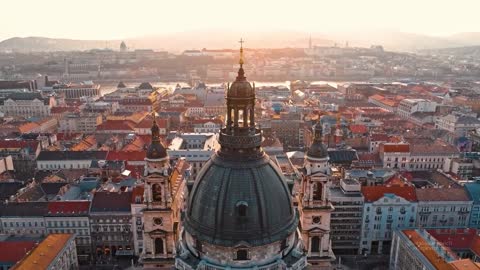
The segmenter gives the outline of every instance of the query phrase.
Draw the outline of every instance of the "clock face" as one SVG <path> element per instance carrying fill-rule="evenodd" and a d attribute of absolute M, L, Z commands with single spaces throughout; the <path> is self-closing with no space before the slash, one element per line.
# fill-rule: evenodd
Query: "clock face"
<path fill-rule="evenodd" d="M 313 216 L 313 223 L 316 224 L 320 223 L 321 218 L 319 216 L 315 216 L 314 218 Z"/>
<path fill-rule="evenodd" d="M 162 218 L 154 218 L 154 224 L 157 225 L 162 225 L 163 221 Z"/>

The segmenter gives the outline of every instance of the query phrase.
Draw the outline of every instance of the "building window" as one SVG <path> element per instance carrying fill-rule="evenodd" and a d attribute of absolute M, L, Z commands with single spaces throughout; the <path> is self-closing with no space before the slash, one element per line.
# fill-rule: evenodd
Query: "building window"
<path fill-rule="evenodd" d="M 320 250 L 320 238 L 317 236 L 315 236 L 311 238 L 311 252 L 319 252 Z"/>
<path fill-rule="evenodd" d="M 160 238 L 156 238 L 155 241 L 155 254 L 162 254 L 164 253 L 164 249 L 163 240 Z"/>
<path fill-rule="evenodd" d="M 247 215 L 247 213 L 248 203 L 244 201 L 240 201 L 236 203 L 237 212 L 239 217 L 246 217 Z"/>
<path fill-rule="evenodd" d="M 238 251 L 237 249 L 236 256 L 236 260 L 248 260 L 248 251 L 245 249 L 239 249 Z"/>

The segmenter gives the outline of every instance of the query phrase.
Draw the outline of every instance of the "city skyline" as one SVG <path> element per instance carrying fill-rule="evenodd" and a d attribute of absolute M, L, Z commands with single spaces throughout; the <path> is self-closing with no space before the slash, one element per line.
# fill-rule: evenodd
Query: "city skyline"
<path fill-rule="evenodd" d="M 199 2 L 184 1 L 170 2 L 143 1 L 133 4 L 115 1 L 94 2 L 90 0 L 74 5 L 63 1 L 49 0 L 40 2 L 26 1 L 12 1 L 3 4 L 5 10 L 22 10 L 23 16 L 17 16 L 15 12 L 7 12 L 0 20 L 0 24 L 9 26 L 0 32 L 0 40 L 18 36 L 38 36 L 90 40 L 98 39 L 102 40 L 121 39 L 176 33 L 186 31 L 224 30 L 256 32 L 261 31 L 297 31 L 328 34 L 337 33 L 352 33 L 385 30 L 437 36 L 446 36 L 463 32 L 476 32 L 480 31 L 475 21 L 475 12 L 480 5 L 474 1 L 466 0 L 451 2 L 426 1 L 416 2 L 411 0 L 395 3 L 375 0 L 365 1 L 337 1 L 333 2 L 317 1 L 299 1 L 302 3 L 279 3 L 275 1 L 244 1 L 238 8 L 229 1 L 212 0 Z M 231 14 L 240 9 L 247 19 L 232 19 Z M 74 20 L 71 15 L 82 17 Z M 45 16 L 52 13 L 56 16 Z"/>

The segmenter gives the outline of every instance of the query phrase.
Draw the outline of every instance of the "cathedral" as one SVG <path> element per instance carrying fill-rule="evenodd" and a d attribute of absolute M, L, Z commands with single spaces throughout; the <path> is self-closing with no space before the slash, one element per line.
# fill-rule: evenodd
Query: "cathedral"
<path fill-rule="evenodd" d="M 331 250 L 329 235 L 330 231 L 330 213 L 333 209 L 327 198 L 327 190 L 329 183 L 328 153 L 321 140 L 321 127 L 315 128 L 315 139 L 305 159 L 304 176 L 294 188 L 289 187 L 279 167 L 261 148 L 262 133 L 255 123 L 255 87 L 245 78 L 243 51 L 241 46 L 238 74 L 235 81 L 226 88 L 227 112 L 225 126 L 220 130 L 219 141 L 221 147 L 202 168 L 192 185 L 188 186 L 182 178 L 172 176 L 172 166 L 165 148 L 160 141 L 158 127 L 154 119 L 152 129 L 152 142 L 147 151 L 144 181 L 146 206 L 143 212 L 144 231 L 143 236 L 143 252 L 139 261 L 145 269 L 292 269 L 330 269 L 330 263 L 335 258 Z"/>

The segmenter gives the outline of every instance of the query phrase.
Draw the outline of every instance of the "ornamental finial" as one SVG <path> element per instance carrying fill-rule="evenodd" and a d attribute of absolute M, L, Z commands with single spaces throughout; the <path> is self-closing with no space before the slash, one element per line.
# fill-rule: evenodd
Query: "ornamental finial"
<path fill-rule="evenodd" d="M 244 63 L 243 52 L 243 44 L 245 41 L 241 38 L 239 42 L 241 44 L 240 51 L 240 56 L 239 63 L 242 68 Z"/>

